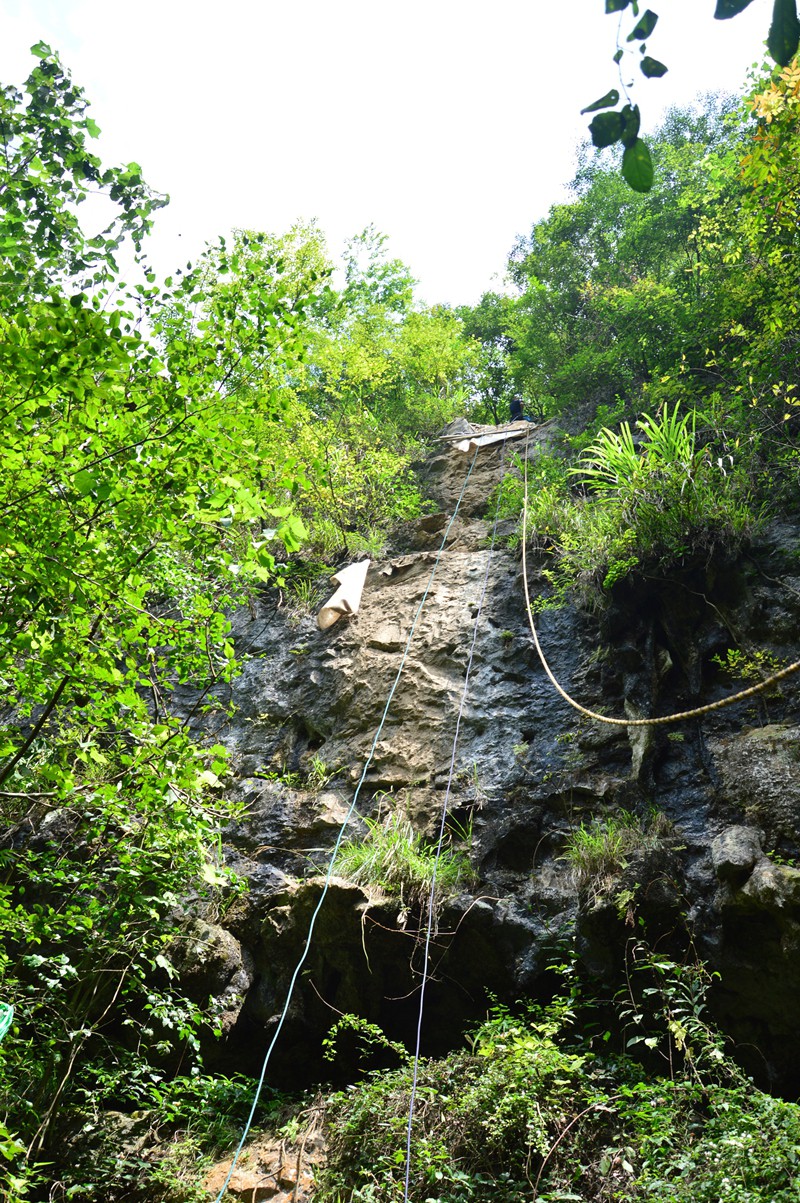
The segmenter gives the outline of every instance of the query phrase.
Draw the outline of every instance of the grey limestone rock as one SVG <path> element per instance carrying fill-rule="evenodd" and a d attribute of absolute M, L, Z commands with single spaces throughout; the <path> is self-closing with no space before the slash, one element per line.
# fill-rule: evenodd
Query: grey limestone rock
<path fill-rule="evenodd" d="M 732 826 L 727 828 L 714 839 L 711 845 L 711 855 L 713 867 L 717 877 L 720 881 L 736 886 L 742 886 L 750 876 L 756 864 L 764 858 L 762 846 L 762 833 L 755 828 L 743 826 Z"/>

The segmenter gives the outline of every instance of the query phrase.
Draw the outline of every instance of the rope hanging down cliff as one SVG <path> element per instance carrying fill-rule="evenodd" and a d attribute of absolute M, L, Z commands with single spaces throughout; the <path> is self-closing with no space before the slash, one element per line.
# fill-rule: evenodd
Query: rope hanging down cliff
<path fill-rule="evenodd" d="M 476 614 L 473 626 L 472 639 L 468 655 L 464 681 L 454 732 L 447 783 L 441 809 L 438 836 L 428 902 L 423 964 L 421 979 L 412 1079 L 406 1135 L 406 1155 L 403 1203 L 409 1203 L 411 1168 L 412 1132 L 418 1086 L 418 1076 L 426 989 L 429 978 L 430 950 L 434 926 L 435 902 L 438 869 L 444 840 L 449 801 L 455 775 L 456 757 L 462 719 L 467 698 L 479 627 L 486 595 L 497 533 L 500 508 L 500 490 L 498 490 L 492 535 Z M 500 464 L 505 468 L 505 451 L 503 451 Z"/>
<path fill-rule="evenodd" d="M 327 895 L 333 873 L 333 867 L 348 825 L 354 813 L 360 793 L 373 758 L 408 656 L 418 620 L 426 601 L 448 538 L 460 508 L 478 453 L 476 449 L 465 477 L 459 497 L 443 537 L 421 599 L 414 615 L 396 675 L 390 689 L 383 713 L 376 731 L 350 806 L 341 824 L 329 862 L 321 895 L 310 919 L 305 945 L 290 982 L 285 1003 L 265 1055 L 250 1111 L 242 1135 L 223 1184 L 213 1203 L 221 1203 L 232 1177 L 252 1125 L 271 1056 L 286 1019 L 299 975 L 308 955 L 317 918 Z"/>
<path fill-rule="evenodd" d="M 526 547 L 527 540 L 528 484 L 528 440 L 526 436 L 524 459 L 524 493 L 522 523 L 522 572 L 527 616 L 535 647 L 546 675 L 557 692 L 567 703 L 584 716 L 605 724 L 621 727 L 653 727 L 701 716 L 757 694 L 800 670 L 800 660 L 796 661 L 757 684 L 717 701 L 692 709 L 658 717 L 633 719 L 610 717 L 588 709 L 571 697 L 555 677 L 543 653 L 534 621 L 528 582 Z"/>

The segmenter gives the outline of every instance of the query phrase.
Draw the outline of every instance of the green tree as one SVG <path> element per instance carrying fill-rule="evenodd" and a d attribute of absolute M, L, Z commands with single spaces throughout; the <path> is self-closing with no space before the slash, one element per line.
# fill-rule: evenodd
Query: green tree
<path fill-rule="evenodd" d="M 107 281 L 117 273 L 115 255 L 125 238 L 131 237 L 137 252 L 150 228 L 153 214 L 168 199 L 152 192 L 143 179 L 139 165 L 132 162 L 121 168 L 104 168 L 87 143 L 101 132 L 90 116 L 83 90 L 75 85 L 57 57 L 45 43 L 38 43 L 32 50 L 39 61 L 21 90 L 10 85 L 0 88 L 0 282 L 6 306 L 46 295 L 51 285 L 69 279 L 80 289 Z M 107 225 L 90 236 L 80 225 L 78 206 L 99 191 L 107 201 Z"/>
<path fill-rule="evenodd" d="M 713 212 L 734 212 L 743 195 L 735 165 L 741 152 L 741 134 L 729 124 L 730 101 L 711 98 L 705 112 L 673 110 L 656 136 L 653 153 L 660 168 L 654 188 L 647 196 L 632 195 L 610 162 L 583 161 L 573 184 L 573 201 L 552 209 L 513 250 L 508 268 L 520 291 L 512 311 L 513 350 L 509 370 L 526 395 L 547 397 L 552 411 L 572 416 L 573 425 L 590 420 L 598 404 L 613 405 L 616 397 L 628 404 L 681 363 L 692 369 L 701 385 L 726 304 L 731 304 L 730 268 L 722 262 L 711 240 L 701 236 L 711 179 L 715 180 Z M 686 371 L 684 383 L 691 391 L 693 374 Z"/>
<path fill-rule="evenodd" d="M 58 1125 L 89 1096 L 101 1107 L 105 1091 L 130 1098 L 149 1063 L 170 1063 L 185 1048 L 190 1066 L 204 1011 L 182 996 L 172 949 L 182 923 L 180 895 L 193 888 L 199 896 L 225 880 L 214 859 L 220 824 L 233 814 L 219 787 L 225 771 L 224 749 L 196 747 L 168 701 L 176 685 L 189 685 L 204 704 L 235 669 L 227 612 L 253 582 L 277 579 L 275 557 L 297 549 L 304 530 L 295 502 L 301 483 L 293 460 L 277 458 L 268 483 L 261 472 L 263 450 L 251 436 L 253 411 L 274 412 L 275 393 L 251 387 L 257 374 L 290 378 L 303 352 L 296 281 L 283 281 L 277 262 L 270 276 L 246 276 L 238 290 L 204 293 L 204 265 L 160 291 L 150 279 L 131 294 L 109 288 L 116 251 L 129 228 L 137 245 L 153 206 L 145 184 L 76 159 L 93 127 L 83 99 L 56 58 L 40 46 L 27 108 L 15 88 L 2 90 L 6 136 L 4 274 L 0 291 L 0 772 L 0 814 L 6 829 L 0 902 L 2 997 L 16 1006 L 16 1027 L 0 1051 L 0 1093 L 7 1124 L 12 1117 L 31 1159 L 59 1157 Z M 87 179 L 97 177 L 123 211 L 100 239 L 88 236 L 77 221 Z M 124 1039 L 130 1023 L 142 1025 L 139 1042 Z M 159 345 L 147 331 L 166 331 Z"/>
<path fill-rule="evenodd" d="M 498 424 L 508 419 L 510 402 L 515 390 L 515 384 L 511 376 L 510 360 L 516 346 L 511 330 L 513 315 L 513 301 L 510 297 L 493 293 L 485 293 L 478 305 L 472 308 L 464 307 L 458 311 L 464 325 L 464 336 L 474 340 L 479 350 L 475 376 L 480 400 L 479 416 Z"/>

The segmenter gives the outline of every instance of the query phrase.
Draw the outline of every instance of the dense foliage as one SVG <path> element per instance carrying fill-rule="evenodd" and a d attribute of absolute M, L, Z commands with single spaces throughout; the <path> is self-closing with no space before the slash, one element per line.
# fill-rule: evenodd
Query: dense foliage
<path fill-rule="evenodd" d="M 740 1203 L 788 1203 L 796 1198 L 795 1172 L 800 1148 L 800 1108 L 759 1093 L 724 1054 L 720 1036 L 704 1021 L 704 977 L 697 965 L 680 966 L 637 947 L 629 971 L 630 989 L 616 1000 L 627 1047 L 643 1046 L 670 1071 L 647 1072 L 625 1052 L 614 1053 L 612 1032 L 584 1033 L 594 1025 L 576 991 L 547 1008 L 515 1015 L 500 1007 L 471 1037 L 469 1049 L 418 1063 L 415 1086 L 413 1065 L 369 1073 L 357 1086 L 328 1100 L 329 1163 L 321 1185 L 321 1198 L 332 1203 L 353 1203 L 402 1198 L 408 1180 L 409 1197 L 439 1203 L 469 1203 L 490 1198 L 512 1203 L 536 1199 L 544 1203 L 590 1200 L 626 1203 L 645 1198 L 672 1203 L 715 1203 L 722 1198 Z M 415 1096 L 410 1165 L 405 1154 L 412 1089 Z"/>
<path fill-rule="evenodd" d="M 610 586 L 628 573 L 706 563 L 734 552 L 769 514 L 797 506 L 798 452 L 797 264 L 797 66 L 793 65 L 757 85 L 746 102 L 710 100 L 704 112 L 671 112 L 653 150 L 662 170 L 649 196 L 632 197 L 611 163 L 583 162 L 573 183 L 574 200 L 551 210 L 514 249 L 509 265 L 517 296 L 485 299 L 468 319 L 499 362 L 503 390 L 519 392 L 534 416 L 554 418 L 568 433 L 559 456 L 543 457 L 535 467 L 530 525 L 540 544 L 552 550 L 555 585 Z M 505 485 L 505 513 L 519 512 L 521 487 L 510 478 Z"/>

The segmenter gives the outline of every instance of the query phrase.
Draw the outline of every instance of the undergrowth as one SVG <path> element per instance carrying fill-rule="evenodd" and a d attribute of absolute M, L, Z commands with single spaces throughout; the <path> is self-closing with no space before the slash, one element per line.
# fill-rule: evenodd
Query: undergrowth
<path fill-rule="evenodd" d="M 648 954 L 629 974 L 633 984 L 623 1003 L 636 1002 L 641 1032 L 631 1039 L 662 1055 L 670 1073 L 651 1075 L 625 1051 L 613 1052 L 611 1034 L 579 1035 L 576 995 L 558 999 L 547 1008 L 525 1007 L 517 1014 L 498 1006 L 472 1036 L 469 1047 L 439 1059 L 423 1059 L 418 1066 L 408 1168 L 405 1154 L 414 1065 L 370 1073 L 360 1084 L 329 1098 L 327 1108 L 328 1163 L 315 1198 L 321 1203 L 380 1203 L 404 1198 L 407 1168 L 409 1198 L 432 1203 L 637 1203 L 645 1200 L 684 1203 L 797 1203 L 796 1173 L 800 1154 L 800 1107 L 760 1093 L 722 1050 L 722 1039 L 704 1019 L 705 985 L 700 967 L 679 966 Z"/>

